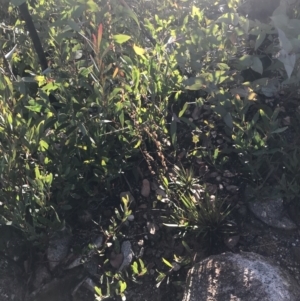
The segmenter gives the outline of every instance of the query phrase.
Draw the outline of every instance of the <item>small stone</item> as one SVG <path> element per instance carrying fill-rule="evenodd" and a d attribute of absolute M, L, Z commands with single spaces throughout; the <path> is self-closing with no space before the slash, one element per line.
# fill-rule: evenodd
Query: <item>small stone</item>
<path fill-rule="evenodd" d="M 122 244 L 121 248 L 121 252 L 124 258 L 122 264 L 119 269 L 119 271 L 121 271 L 128 266 L 129 266 L 133 258 L 133 253 L 130 241 L 124 241 Z"/>
<path fill-rule="evenodd" d="M 224 174 L 222 175 L 225 177 L 229 177 L 230 178 L 236 176 L 228 170 L 225 170 Z"/>
<path fill-rule="evenodd" d="M 238 187 L 234 185 L 228 185 L 227 187 L 226 185 L 226 190 L 232 193 L 236 193 L 238 191 Z"/>
<path fill-rule="evenodd" d="M 94 293 L 95 291 L 95 287 L 97 286 L 91 278 L 87 278 L 86 280 L 85 278 L 84 285 L 88 290 L 89 290 Z"/>
<path fill-rule="evenodd" d="M 114 268 L 119 269 L 122 265 L 123 260 L 124 262 L 124 255 L 121 253 L 117 254 L 113 251 L 111 254 L 110 259 L 110 263 Z"/>
<path fill-rule="evenodd" d="M 237 244 L 239 241 L 240 237 L 239 235 L 235 235 L 235 236 L 228 237 L 224 239 L 224 242 L 227 247 L 232 250 Z"/>
<path fill-rule="evenodd" d="M 209 174 L 209 177 L 214 178 L 215 178 L 219 175 L 218 172 L 213 172 Z"/>
<path fill-rule="evenodd" d="M 132 222 L 133 220 L 134 222 L 134 215 L 130 215 L 127 217 L 128 221 Z"/>
<path fill-rule="evenodd" d="M 150 234 L 155 235 L 156 231 L 160 229 L 159 228 L 155 223 L 151 222 L 147 222 L 147 227 Z"/>
<path fill-rule="evenodd" d="M 198 120 L 200 116 L 201 108 L 200 106 L 196 106 L 193 111 L 192 114 L 193 121 L 194 120 Z"/>
<path fill-rule="evenodd" d="M 150 193 L 150 184 L 149 180 L 145 179 L 144 178 L 141 191 L 141 195 L 145 197 L 149 197 Z"/>
<path fill-rule="evenodd" d="M 156 191 L 156 194 L 163 197 L 164 198 L 168 197 L 167 196 L 166 192 L 162 189 L 160 188 L 159 187 Z"/>
<path fill-rule="evenodd" d="M 172 262 L 173 271 L 179 271 L 181 267 L 180 264 L 179 264 L 176 262 Z"/>

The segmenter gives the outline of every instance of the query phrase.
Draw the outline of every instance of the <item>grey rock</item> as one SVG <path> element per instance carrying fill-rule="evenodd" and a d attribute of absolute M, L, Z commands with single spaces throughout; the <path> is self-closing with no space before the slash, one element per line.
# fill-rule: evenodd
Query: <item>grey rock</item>
<path fill-rule="evenodd" d="M 96 268 L 97 271 L 97 267 L 94 267 L 95 266 L 95 262 L 91 265 L 89 264 L 90 260 L 93 256 L 97 254 L 97 250 L 99 250 L 103 245 L 103 237 L 102 235 L 98 235 L 94 240 L 92 244 L 92 248 L 88 251 L 88 256 L 83 255 L 79 255 L 72 260 L 72 262 L 67 265 L 66 269 L 71 269 L 83 264 L 84 266 L 85 264 L 88 268 L 88 270 L 91 266 L 94 268 L 92 268 L 95 272 L 95 268 Z M 93 260 L 91 261 L 94 262 Z"/>
<path fill-rule="evenodd" d="M 211 256 L 197 264 L 189 271 L 183 301 L 230 301 L 300 301 L 300 288 L 293 278 L 284 270 L 262 256 L 254 253 L 242 253 L 240 254 L 226 253 L 214 256 Z"/>
<path fill-rule="evenodd" d="M 298 246 L 294 246 L 296 247 L 292 247 L 292 254 L 294 255 L 294 259 L 299 265 L 300 263 L 300 247 Z"/>
<path fill-rule="evenodd" d="M 119 271 L 121 271 L 125 268 L 129 266 L 133 258 L 133 254 L 132 247 L 130 241 L 124 241 L 121 246 L 121 253 L 123 254 L 123 258 L 124 258 L 122 263 L 119 269 Z"/>
<path fill-rule="evenodd" d="M 65 228 L 61 231 L 56 232 L 49 240 L 49 245 L 47 251 L 47 258 L 49 262 L 49 267 L 51 271 L 62 262 L 63 258 L 64 260 L 68 254 L 70 244 L 71 240 L 71 234 L 69 230 L 70 229 Z"/>
<path fill-rule="evenodd" d="M 25 286 L 26 284 L 24 279 L 26 279 L 22 277 L 22 269 L 12 260 L 7 257 L 0 254 L 0 301 L 22 301 L 25 294 Z"/>
<path fill-rule="evenodd" d="M 46 266 L 42 264 L 41 264 L 37 266 L 33 279 L 33 289 L 36 290 L 38 289 L 47 283 L 50 282 L 51 279 L 51 275 L 48 270 Z"/>
<path fill-rule="evenodd" d="M 62 278 L 56 278 L 42 287 L 32 293 L 28 297 L 27 295 L 26 301 L 73 301 L 72 297 L 72 293 L 76 287 L 82 280 L 84 276 L 79 269 L 73 269 Z"/>
<path fill-rule="evenodd" d="M 283 201 L 280 197 L 264 200 L 260 200 L 248 203 L 249 208 L 256 217 L 266 224 L 272 227 L 280 229 L 289 230 L 293 230 L 297 228 L 297 227 L 289 217 L 285 216 L 284 212 Z"/>

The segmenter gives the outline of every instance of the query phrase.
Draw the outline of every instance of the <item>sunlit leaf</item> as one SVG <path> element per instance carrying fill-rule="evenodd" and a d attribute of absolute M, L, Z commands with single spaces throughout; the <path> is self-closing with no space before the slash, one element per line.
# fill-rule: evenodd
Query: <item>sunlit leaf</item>
<path fill-rule="evenodd" d="M 123 34 L 116 34 L 118 35 L 114 35 L 113 38 L 114 39 L 116 43 L 121 44 L 127 41 L 131 38 L 131 36 Z"/>
<path fill-rule="evenodd" d="M 187 109 L 188 108 L 188 104 L 186 101 L 182 109 L 179 113 L 178 116 L 179 118 L 183 116 L 183 115 Z"/>
<path fill-rule="evenodd" d="M 118 285 L 119 283 L 120 293 L 122 293 L 126 290 L 127 286 L 126 282 L 122 281 L 119 281 Z"/>
<path fill-rule="evenodd" d="M 136 46 L 136 44 L 134 44 L 133 47 L 134 50 L 137 55 L 141 55 L 145 54 L 146 50 L 140 47 Z"/>
<path fill-rule="evenodd" d="M 254 47 L 256 51 L 258 48 L 259 48 L 264 41 L 266 37 L 266 32 L 261 32 L 258 36 L 255 42 L 255 47 Z"/>
<path fill-rule="evenodd" d="M 41 112 L 43 106 L 36 103 L 36 104 L 29 106 L 24 106 L 29 110 L 35 112 Z"/>
<path fill-rule="evenodd" d="M 162 258 L 162 260 L 165 264 L 171 268 L 173 268 L 172 264 L 164 258 Z"/>

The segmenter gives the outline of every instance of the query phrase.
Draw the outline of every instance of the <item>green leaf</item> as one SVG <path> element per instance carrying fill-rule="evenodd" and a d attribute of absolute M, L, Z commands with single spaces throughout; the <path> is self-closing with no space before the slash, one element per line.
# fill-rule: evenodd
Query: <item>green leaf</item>
<path fill-rule="evenodd" d="M 28 106 L 24 106 L 29 110 L 35 112 L 41 112 L 42 107 L 43 106 L 36 103 L 35 105 Z"/>
<path fill-rule="evenodd" d="M 176 136 L 177 128 L 177 122 L 174 118 L 171 123 L 170 129 L 171 137 L 172 144 L 175 146 L 176 145 L 177 135 Z"/>
<path fill-rule="evenodd" d="M 67 23 L 71 28 L 72 29 L 77 32 L 81 31 L 80 30 L 80 27 L 79 26 L 76 22 L 72 20 L 68 20 Z"/>
<path fill-rule="evenodd" d="M 253 62 L 251 66 L 251 69 L 258 73 L 262 74 L 263 72 L 263 66 L 261 60 L 257 57 L 253 57 Z"/>
<path fill-rule="evenodd" d="M 144 267 L 144 261 L 143 263 L 142 259 L 139 258 L 139 262 L 142 269 L 144 269 L 145 265 Z"/>
<path fill-rule="evenodd" d="M 110 279 L 106 278 L 106 286 L 107 290 L 106 295 L 110 296 L 111 292 L 111 288 L 110 285 L 109 280 Z"/>
<path fill-rule="evenodd" d="M 157 282 L 160 282 L 164 280 L 166 276 L 166 274 L 161 272 L 159 272 L 159 274 L 157 278 L 156 279 Z"/>
<path fill-rule="evenodd" d="M 285 131 L 287 128 L 288 130 L 288 126 L 281 128 L 279 128 L 271 132 L 271 134 L 281 133 Z"/>
<path fill-rule="evenodd" d="M 209 85 L 211 84 L 217 85 L 218 84 L 220 84 L 230 77 L 227 75 L 227 71 L 219 70 L 214 72 L 204 73 L 202 74 L 197 77 L 192 77 L 184 81 L 183 84 L 187 90 L 198 90 L 203 89 Z M 213 89 L 213 85 L 212 85 L 212 87 Z"/>
<path fill-rule="evenodd" d="M 139 147 L 141 145 L 142 141 L 143 140 L 138 140 L 138 141 L 135 145 L 134 147 L 135 149 Z"/>
<path fill-rule="evenodd" d="M 179 112 L 178 116 L 179 118 L 182 117 L 182 116 L 185 112 L 188 107 L 188 103 L 186 102 L 183 107 L 181 111 Z"/>
<path fill-rule="evenodd" d="M 94 0 L 88 0 L 86 4 L 92 12 L 97 12 L 99 11 L 99 7 L 96 2 L 92 1 Z M 85 9 L 85 5 L 83 5 L 82 8 L 83 12 Z M 81 12 L 80 17 L 82 14 Z"/>
<path fill-rule="evenodd" d="M 102 296 L 102 292 L 101 288 L 100 288 L 96 286 L 94 288 L 96 293 L 97 293 L 98 296 L 102 297 L 103 295 Z"/>
<path fill-rule="evenodd" d="M 257 50 L 261 45 L 265 39 L 266 37 L 266 32 L 263 32 L 259 34 L 256 40 L 255 45 L 255 50 Z"/>
<path fill-rule="evenodd" d="M 168 187 L 169 183 L 167 178 L 164 176 L 162 176 L 162 179 L 164 183 L 165 187 Z"/>
<path fill-rule="evenodd" d="M 137 55 L 141 55 L 145 54 L 146 50 L 142 48 L 137 46 L 134 44 L 133 47 L 134 50 Z"/>
<path fill-rule="evenodd" d="M 120 293 L 122 293 L 126 290 L 127 286 L 126 282 L 122 281 L 119 281 L 118 285 L 119 283 Z"/>
<path fill-rule="evenodd" d="M 66 210 L 71 210 L 72 208 L 72 206 L 70 205 L 65 204 L 67 205 L 62 205 L 60 208 L 63 210 L 68 211 Z"/>
<path fill-rule="evenodd" d="M 252 56 L 250 55 L 245 55 L 241 57 L 241 59 L 240 57 L 238 61 L 241 66 L 245 68 L 250 67 L 252 64 Z"/>
<path fill-rule="evenodd" d="M 182 241 L 182 245 L 183 245 L 187 252 L 191 254 L 192 252 L 192 251 L 188 245 L 185 241 Z"/>
<path fill-rule="evenodd" d="M 88 133 L 86 128 L 83 123 L 79 123 L 79 125 L 78 126 L 83 136 L 86 136 Z"/>
<path fill-rule="evenodd" d="M 134 274 L 139 274 L 138 267 L 138 266 L 137 262 L 134 262 L 131 266 L 132 270 Z"/>
<path fill-rule="evenodd" d="M 214 160 L 216 160 L 219 154 L 219 150 L 217 147 L 214 151 L 214 155 L 213 156 Z"/>
<path fill-rule="evenodd" d="M 162 260 L 165 264 L 171 268 L 173 268 L 172 264 L 168 261 L 166 259 L 162 258 Z"/>
<path fill-rule="evenodd" d="M 239 23 L 239 18 L 238 14 L 234 13 L 226 13 L 224 14 L 220 17 L 218 18 L 216 22 L 219 23 L 231 24 L 235 26 Z"/>
<path fill-rule="evenodd" d="M 11 0 L 11 3 L 16 6 L 20 6 L 22 4 L 26 2 L 26 0 Z"/>
<path fill-rule="evenodd" d="M 41 177 L 40 172 L 38 166 L 36 166 L 35 169 L 35 176 L 36 178 L 40 178 Z"/>
<path fill-rule="evenodd" d="M 122 110 L 120 116 L 119 114 L 119 118 L 122 128 L 124 128 L 124 110 Z"/>
<path fill-rule="evenodd" d="M 223 118 L 224 121 L 227 126 L 231 129 L 233 128 L 233 122 L 231 114 L 228 112 L 227 113 Z"/>
<path fill-rule="evenodd" d="M 287 13 L 283 14 L 282 13 L 278 14 L 278 13 L 275 15 L 276 10 L 275 10 L 272 17 L 271 18 L 273 24 L 275 28 L 284 28 L 288 27 L 291 20 L 289 18 L 286 14 Z"/>
<path fill-rule="evenodd" d="M 121 44 L 127 41 L 131 38 L 131 36 L 123 34 L 116 34 L 118 35 L 114 35 L 113 38 L 114 39 L 116 43 Z"/>
<path fill-rule="evenodd" d="M 125 16 L 127 14 L 128 16 L 134 20 L 138 27 L 139 29 L 140 27 L 139 22 L 137 16 L 134 11 L 130 9 L 128 5 L 127 4 L 127 8 L 125 8 L 124 7 L 123 12 L 125 12 Z"/>
<path fill-rule="evenodd" d="M 227 64 L 223 63 L 217 63 L 217 67 L 221 70 L 230 70 L 230 68 Z"/>

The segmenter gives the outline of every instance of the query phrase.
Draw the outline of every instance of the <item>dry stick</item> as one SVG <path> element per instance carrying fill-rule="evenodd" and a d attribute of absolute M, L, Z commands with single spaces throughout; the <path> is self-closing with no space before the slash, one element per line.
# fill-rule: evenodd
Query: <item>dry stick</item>
<path fill-rule="evenodd" d="M 38 35 L 31 16 L 29 12 L 28 7 L 26 2 L 25 2 L 20 5 L 19 6 L 20 12 L 24 19 L 31 38 L 33 43 L 33 45 L 38 56 L 42 70 L 43 71 L 47 69 L 48 68 L 48 64 L 40 39 Z M 54 109 L 58 109 L 60 107 L 56 98 L 53 94 L 49 93 L 49 100 Z"/>
<path fill-rule="evenodd" d="M 10 64 L 6 58 L 4 53 L 1 49 L 1 54 L 3 59 L 5 68 L 7 69 L 6 72 L 6 73 L 10 73 L 11 77 L 15 80 L 16 80 L 16 77 L 14 75 Z"/>

